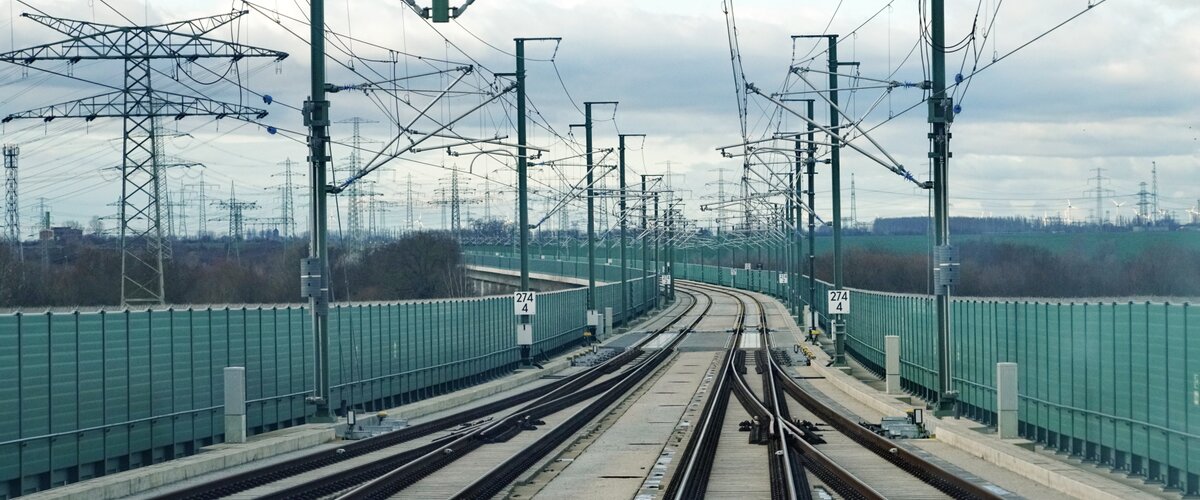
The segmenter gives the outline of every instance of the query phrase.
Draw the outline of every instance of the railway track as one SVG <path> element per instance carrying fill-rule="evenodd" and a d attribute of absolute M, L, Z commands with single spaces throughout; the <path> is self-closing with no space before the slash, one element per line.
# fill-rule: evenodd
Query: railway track
<path fill-rule="evenodd" d="M 773 357 L 767 309 L 754 294 L 694 283 L 682 283 L 680 288 L 691 300 L 669 322 L 621 354 L 593 368 L 501 400 L 378 437 L 350 443 L 340 449 L 313 453 L 165 495 L 159 498 L 217 498 L 239 494 L 243 497 L 280 499 L 307 498 L 371 499 L 397 496 L 417 498 L 490 498 L 506 490 L 510 484 L 656 373 L 672 359 L 677 347 L 710 311 L 718 294 L 732 298 L 738 310 L 702 411 L 666 483 L 663 498 L 686 499 L 725 494 L 713 489 L 714 467 L 729 469 L 727 462 L 751 460 L 750 468 L 765 466 L 770 499 L 811 499 L 816 485 L 843 498 L 999 498 L 995 494 L 922 459 L 824 405 L 786 372 Z M 801 421 L 818 422 L 829 444 L 819 444 L 811 427 Z M 285 479 L 287 485 L 259 495 L 253 488 Z M 750 434 L 746 442 L 734 441 L 730 425 L 739 425 Z M 351 468 L 335 471 L 324 467 L 348 460 L 359 460 Z M 748 377 L 748 362 L 753 361 L 757 377 Z"/>
<path fill-rule="evenodd" d="M 508 441 L 521 430 L 545 424 L 544 420 L 552 416 L 557 420 L 548 430 L 508 453 L 508 457 L 451 495 L 443 484 L 440 490 L 423 492 L 418 497 L 434 495 L 456 498 L 489 498 L 503 490 L 514 480 L 642 382 L 674 354 L 674 349 L 706 314 L 713 302 L 705 293 L 691 294 L 695 300 L 676 320 L 680 320 L 699 304 L 698 295 L 708 299 L 700 313 L 662 348 L 647 352 L 640 348 L 653 338 L 644 339 L 637 347 L 626 351 L 636 357 L 627 368 L 602 381 L 561 393 L 554 398 L 544 397 L 506 417 L 448 443 L 388 473 L 337 496 L 338 500 L 358 500 L 387 498 L 418 483 L 450 464 L 458 461 L 485 444 Z M 665 327 L 655 335 L 666 332 Z M 463 474 L 454 474 L 456 480 Z"/>
<path fill-rule="evenodd" d="M 157 499 L 185 499 L 200 500 L 230 497 L 300 476 L 318 476 L 312 479 L 292 482 L 287 486 L 262 495 L 239 495 L 277 499 L 298 499 L 327 497 L 379 478 L 436 451 L 445 449 L 449 443 L 459 444 L 464 436 L 473 436 L 486 429 L 491 440 L 504 429 L 527 424 L 505 412 L 521 407 L 520 413 L 531 416 L 569 405 L 571 401 L 594 396 L 615 384 L 613 374 L 643 355 L 642 347 L 661 335 L 667 333 L 692 312 L 699 302 L 693 294 L 690 304 L 674 306 L 680 311 L 665 324 L 624 352 L 598 365 L 539 387 L 470 409 L 382 435 L 349 443 L 335 449 L 326 449 L 306 454 L 266 466 L 246 470 L 217 480 L 200 483 L 151 497 Z M 356 459 L 370 459 L 369 463 L 338 474 L 321 475 L 320 470 Z M 419 440 L 446 433 L 440 438 L 423 443 Z M 499 414 L 504 425 L 494 421 Z"/>
<path fill-rule="evenodd" d="M 746 321 L 747 317 L 746 304 L 739 295 L 722 288 L 712 288 L 688 282 L 687 287 L 725 295 L 734 299 L 738 307 L 734 328 L 727 344 L 722 370 L 706 405 L 699 424 L 688 443 L 679 467 L 673 474 L 663 497 L 673 499 L 703 498 L 708 492 L 713 468 L 716 463 L 720 441 L 731 397 L 735 398 L 750 417 L 749 440 L 751 444 L 766 445 L 766 452 L 761 454 L 769 466 L 770 498 L 775 499 L 794 499 L 809 498 L 808 478 L 800 467 L 798 453 L 783 427 L 787 423 L 779 407 L 778 392 L 771 377 L 764 377 L 760 395 L 756 393 L 745 378 L 747 350 L 741 346 L 749 344 L 765 347 L 768 331 L 764 314 L 759 313 L 755 332 L 748 334 L 756 337 L 757 342 L 747 342 Z"/>
<path fill-rule="evenodd" d="M 749 441 L 766 445 L 772 499 L 812 499 L 810 480 L 814 479 L 844 498 L 878 499 L 887 498 L 928 498 L 993 499 L 1001 498 L 989 490 L 925 460 L 888 439 L 873 433 L 824 404 L 806 390 L 780 366 L 772 355 L 767 312 L 760 300 L 752 294 L 693 283 L 681 283 L 688 288 L 733 296 L 739 303 L 737 325 L 728 345 L 722 379 L 711 395 L 701 421 L 686 449 L 683 461 L 671 478 L 665 497 L 675 499 L 703 497 L 709 487 L 709 475 L 716 458 L 721 427 L 731 394 L 752 418 Z M 805 438 L 813 435 L 800 424 L 806 420 L 825 424 L 835 432 L 823 432 L 830 444 L 814 444 Z M 745 358 L 753 353 L 757 372 L 761 374 L 761 383 L 752 383 L 746 379 Z M 753 305 L 757 318 L 754 332 L 747 333 L 747 305 Z M 757 337 L 757 342 L 746 340 L 751 335 Z"/>

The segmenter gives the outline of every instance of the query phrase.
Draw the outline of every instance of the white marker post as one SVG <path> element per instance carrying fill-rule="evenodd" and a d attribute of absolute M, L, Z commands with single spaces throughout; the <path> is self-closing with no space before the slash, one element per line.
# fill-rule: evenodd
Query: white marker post
<path fill-rule="evenodd" d="M 850 311 L 850 293 L 846 290 L 828 290 L 827 312 L 831 315 L 847 315 Z M 831 338 L 834 342 L 834 346 L 839 346 L 843 339 L 845 323 L 844 320 L 840 320 L 831 322 Z"/>

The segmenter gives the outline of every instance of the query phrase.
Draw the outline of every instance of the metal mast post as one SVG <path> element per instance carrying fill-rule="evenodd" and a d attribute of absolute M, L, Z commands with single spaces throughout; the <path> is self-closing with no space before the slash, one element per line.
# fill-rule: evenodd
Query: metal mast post
<path fill-rule="evenodd" d="M 951 287 L 957 281 L 958 257 L 949 240 L 948 191 L 948 164 L 950 155 L 948 126 L 953 119 L 953 103 L 945 94 L 945 79 L 944 0 L 931 0 L 931 36 L 932 95 L 929 101 L 928 122 L 932 125 L 930 135 L 934 190 L 935 241 L 934 278 L 938 332 L 938 383 L 939 397 L 935 409 L 935 416 L 945 416 L 955 413 L 957 395 L 952 386 L 950 302 Z"/>
<path fill-rule="evenodd" d="M 515 38 L 517 111 L 517 166 L 518 188 L 518 212 L 520 267 L 520 291 L 531 291 L 529 272 L 529 244 L 530 230 L 528 204 L 528 172 L 527 127 L 526 78 L 524 47 L 526 41 L 557 41 L 561 38 L 544 38 Z M 530 328 L 530 337 L 527 341 L 532 339 L 532 326 L 523 326 L 531 324 L 531 316 L 524 315 L 519 316 L 520 328 Z M 519 338 L 522 361 L 529 362 L 531 345 L 521 343 Z"/>
<path fill-rule="evenodd" d="M 830 109 L 831 151 L 830 155 L 831 167 L 834 262 L 834 288 L 841 291 L 844 287 L 843 274 L 841 195 L 839 131 L 838 92 L 838 80 L 837 35 L 828 35 L 827 40 L 828 44 Z M 834 366 L 845 366 L 845 320 L 843 315 L 835 315 L 833 321 L 833 333 L 835 345 Z"/>
<path fill-rule="evenodd" d="M 657 284 L 650 283 L 648 279 L 650 274 L 650 239 L 653 238 L 649 223 L 648 212 L 650 199 L 647 190 L 647 180 L 651 178 L 661 178 L 662 174 L 641 174 L 641 203 L 642 249 L 643 285 L 643 300 L 650 300 L 650 293 L 654 290 L 654 307 L 658 307 L 657 294 Z M 657 280 L 657 242 L 655 242 L 654 264 L 655 274 Z"/>
<path fill-rule="evenodd" d="M 808 126 L 808 154 L 806 159 L 807 173 L 807 200 L 809 211 L 807 221 L 808 225 L 807 242 L 808 249 L 809 299 L 810 318 L 809 327 L 816 327 L 818 317 L 816 301 L 815 252 L 815 177 L 816 153 L 814 115 L 814 100 L 807 101 L 806 112 L 809 119 Z"/>
<path fill-rule="evenodd" d="M 629 317 L 627 262 L 627 238 L 626 215 L 626 170 L 625 155 L 626 149 L 625 144 L 626 134 L 619 134 L 619 188 L 620 192 L 619 201 L 619 210 L 618 214 L 620 231 L 620 268 L 622 317 L 627 325 Z"/>
<path fill-rule="evenodd" d="M 615 106 L 618 102 L 612 101 L 590 101 L 585 103 L 585 121 L 586 175 L 587 186 L 586 190 L 588 247 L 588 282 L 587 307 L 589 319 L 593 318 L 596 312 L 595 297 L 595 224 L 594 199 L 594 170 L 592 106 L 599 104 L 611 104 Z"/>
<path fill-rule="evenodd" d="M 315 405 L 314 422 L 328 422 L 333 420 L 330 404 L 328 320 L 329 296 L 327 230 L 327 202 L 326 169 L 330 156 L 328 151 L 329 129 L 329 105 L 325 92 L 325 65 L 324 0 L 311 0 L 310 21 L 311 96 L 305 107 L 309 146 L 310 210 L 309 232 L 310 240 L 309 257 L 302 262 L 302 294 L 308 298 L 313 332 L 314 390 L 308 400 Z"/>
<path fill-rule="evenodd" d="M 654 225 L 654 249 L 653 251 L 655 268 L 661 279 L 663 269 L 661 264 L 662 260 L 660 256 L 659 232 L 659 222 L 660 218 L 659 207 L 659 195 L 656 191 L 654 194 L 654 211 L 653 215 Z M 660 303 L 660 298 L 662 291 L 656 285 L 655 302 L 656 309 Z"/>
<path fill-rule="evenodd" d="M 645 134 L 619 134 L 619 182 L 620 186 L 619 209 L 621 278 L 621 296 L 624 324 L 628 324 L 630 318 L 629 313 L 629 297 L 627 267 L 627 248 L 628 244 L 627 237 L 627 194 L 625 154 L 626 150 L 625 141 L 627 137 L 645 137 Z"/>
<path fill-rule="evenodd" d="M 798 288 L 800 269 L 799 256 L 802 249 L 802 235 L 800 229 L 801 206 L 800 202 L 802 194 L 803 154 L 801 136 L 797 135 L 794 144 L 794 171 L 789 173 L 789 181 L 792 193 L 788 201 L 788 218 L 785 231 L 791 231 L 790 243 L 787 247 L 789 251 L 786 258 L 787 266 L 789 268 L 788 299 L 791 311 L 794 317 L 799 317 L 802 311 L 799 306 Z"/>
<path fill-rule="evenodd" d="M 674 301 L 675 297 L 674 272 L 675 255 L 674 226 L 675 219 L 674 215 L 675 211 L 673 207 L 675 198 L 673 192 L 666 208 L 666 227 L 667 231 L 666 250 L 666 260 L 665 264 L 669 281 L 666 284 L 668 301 Z"/>
<path fill-rule="evenodd" d="M 648 300 L 650 289 L 648 285 L 649 271 L 648 236 L 647 201 L 646 185 L 647 175 L 643 174 L 641 177 L 641 195 L 640 199 L 641 211 L 641 230 L 642 236 L 641 240 L 642 260 L 642 273 L 643 281 L 642 285 L 643 293 L 643 301 Z"/>
<path fill-rule="evenodd" d="M 518 194 L 519 198 L 518 216 L 520 255 L 520 291 L 530 291 L 529 266 L 528 182 L 527 173 L 528 164 L 526 143 L 527 139 L 526 106 L 524 39 L 516 38 L 515 42 L 517 93 L 517 132 L 518 136 L 517 161 Z M 522 361 L 528 363 L 530 356 L 531 345 L 523 344 L 518 337 Z M 530 315 L 519 316 L 520 328 L 530 328 L 531 319 Z"/>
<path fill-rule="evenodd" d="M 834 34 L 825 35 L 801 35 L 794 38 L 825 38 L 828 45 L 828 84 L 830 111 L 830 159 L 831 171 L 834 268 L 834 290 L 840 290 L 844 288 L 843 274 L 841 195 L 840 158 L 840 120 L 838 104 L 838 68 L 843 64 L 838 61 L 837 49 L 838 35 Z M 834 366 L 845 366 L 845 320 L 843 315 L 831 315 L 831 328 L 835 345 Z"/>

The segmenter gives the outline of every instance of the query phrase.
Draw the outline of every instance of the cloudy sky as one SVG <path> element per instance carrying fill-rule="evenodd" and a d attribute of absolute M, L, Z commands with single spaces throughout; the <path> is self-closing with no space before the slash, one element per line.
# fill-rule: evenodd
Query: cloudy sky
<path fill-rule="evenodd" d="M 327 27 L 338 34 L 330 43 L 329 81 L 345 85 L 445 71 L 404 81 L 405 93 L 347 91 L 331 95 L 334 120 L 362 117 L 363 149 L 379 150 L 430 103 L 431 96 L 461 74 L 451 69 L 468 63 L 477 67 L 410 128 L 425 133 L 469 111 L 507 83 L 492 74 L 513 71 L 513 37 L 562 36 L 562 42 L 529 42 L 529 98 L 536 109 L 530 142 L 547 150 L 541 160 L 560 160 L 536 173 L 535 222 L 584 172 L 579 152 L 582 101 L 618 100 L 620 105 L 594 108 L 596 148 L 615 147 L 617 133 L 646 133 L 646 140 L 630 138 L 628 156 L 631 174 L 671 172 L 673 185 L 686 199 L 688 216 L 712 218 L 698 207 L 714 198 L 720 168 L 731 183 L 740 176 L 742 160 L 723 158 L 714 148 L 743 141 L 723 4 L 719 1 L 477 0 L 456 23 L 432 25 L 420 19 L 401 1 L 328 1 Z M 1150 182 L 1152 164 L 1157 163 L 1161 206 L 1184 217 L 1200 196 L 1200 50 L 1200 4 L 1179 0 L 1110 0 L 1028 46 L 1016 49 L 1088 7 L 1088 0 L 948 2 L 947 41 L 968 41 L 948 58 L 948 78 L 987 66 L 956 91 L 963 109 L 952 129 L 951 198 L 953 215 L 1066 216 L 1068 200 L 1074 220 L 1090 217 L 1096 199 L 1085 194 L 1096 168 L 1103 168 L 1106 217 L 1131 215 L 1139 182 Z M 306 155 L 299 111 L 308 90 L 305 2 L 124 1 L 28 0 L 29 5 L 50 15 L 111 24 L 158 23 L 243 9 L 251 12 L 213 36 L 290 53 L 285 61 L 247 59 L 232 68 L 226 61 L 159 64 L 153 76 L 155 88 L 260 107 L 272 114 L 254 123 L 196 117 L 164 121 L 167 154 L 205 167 L 169 169 L 177 232 L 199 230 L 199 183 L 202 172 L 208 199 L 236 197 L 259 204 L 248 217 L 277 218 L 284 159 L 302 162 Z M 825 68 L 825 47 L 789 35 L 833 33 L 842 35 L 840 59 L 858 61 L 861 77 L 915 82 L 924 79 L 918 2 L 738 0 L 733 3 L 744 79 L 767 91 L 804 91 L 807 84 L 786 72 L 791 65 Z M 2 126 L 3 143 L 21 146 L 21 206 L 28 227 L 43 197 L 57 222 L 113 215 L 120 188 L 121 130 L 119 120 L 16 120 Z M 408 175 L 413 176 L 417 225 L 440 228 L 443 216 L 437 202 L 453 168 L 459 168 L 471 218 L 512 212 L 512 161 L 503 154 L 477 155 L 478 147 L 456 147 L 451 157 L 439 145 L 461 141 L 437 139 L 425 143 L 432 151 L 405 154 L 367 177 L 379 207 L 391 206 L 380 226 L 402 225 Z M 0 69 L 0 116 L 106 92 L 123 81 L 120 61 L 86 61 L 73 65 L 41 61 L 35 66 L 77 79 L 7 65 Z M 845 107 L 887 151 L 922 180 L 927 177 L 925 108 L 902 113 L 924 98 L 919 90 L 902 88 L 885 95 L 878 88 L 841 93 Z M 855 175 L 858 219 L 927 213 L 927 196 L 860 154 L 843 153 L 845 195 Z M 454 132 L 467 137 L 515 136 L 513 98 L 507 95 L 456 123 Z M 6 0 L 4 50 L 62 40 L 59 34 L 19 15 L 33 8 Z M 771 103 L 751 95 L 745 120 L 751 139 L 803 126 Z M 335 164 L 349 165 L 351 124 L 333 127 Z M 225 232 L 222 211 L 210 204 L 206 211 L 208 231 Z M 818 179 L 818 211 L 828 216 L 829 178 Z M 841 87 L 870 86 L 871 81 L 843 78 Z M 807 78 L 823 90 L 824 75 L 809 73 Z M 573 206 L 567 224 L 583 219 Z M 340 225 L 349 224 L 343 199 Z"/>

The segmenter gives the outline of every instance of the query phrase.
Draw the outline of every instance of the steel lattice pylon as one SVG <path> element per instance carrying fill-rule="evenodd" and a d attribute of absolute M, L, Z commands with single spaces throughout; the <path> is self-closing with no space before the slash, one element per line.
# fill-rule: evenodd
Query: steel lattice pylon
<path fill-rule="evenodd" d="M 165 299 L 163 276 L 163 238 L 159 149 L 156 137 L 156 118 L 198 116 L 233 117 L 241 119 L 262 118 L 267 114 L 262 110 L 200 97 L 155 90 L 152 84 L 153 60 L 192 61 L 203 58 L 224 58 L 235 62 L 245 57 L 270 57 L 280 60 L 287 57 L 286 53 L 209 38 L 207 34 L 247 13 L 238 11 L 214 16 L 149 26 L 119 26 L 28 14 L 21 15 L 68 36 L 66 40 L 0 54 L 0 61 L 29 66 L 40 61 L 123 60 L 125 76 L 122 90 L 12 114 L 2 120 L 40 118 L 46 121 L 67 117 L 91 120 L 98 118 L 122 118 L 124 123 L 123 180 L 120 208 L 122 259 L 121 298 L 125 306 L 163 304 Z"/>
<path fill-rule="evenodd" d="M 414 204 L 413 206 L 414 197 L 412 177 L 410 172 L 406 177 L 405 217 L 405 227 L 406 233 L 410 233 L 414 231 Z"/>
<path fill-rule="evenodd" d="M 18 189 L 18 167 L 19 147 L 15 145 L 5 145 L 3 149 L 5 177 L 5 238 L 16 248 L 20 249 L 20 231 Z"/>
<path fill-rule="evenodd" d="M 244 214 L 246 210 L 257 209 L 259 205 L 255 202 L 248 202 L 239 200 L 236 196 L 233 183 L 231 181 L 230 188 L 230 198 L 228 201 L 218 200 L 213 204 L 227 212 L 226 219 L 229 223 L 228 233 L 231 247 L 233 253 L 237 254 L 240 243 L 244 238 L 245 234 L 245 218 Z"/>
<path fill-rule="evenodd" d="M 271 177 L 283 176 L 284 182 L 273 188 L 279 190 L 280 204 L 280 223 L 283 229 L 281 236 L 285 238 L 293 238 L 297 236 L 295 201 L 295 189 L 302 186 L 295 184 L 294 180 L 295 174 L 294 169 L 298 164 L 288 158 L 277 164 L 285 168 L 282 172 Z"/>
<path fill-rule="evenodd" d="M 363 198 L 372 195 L 362 189 L 362 181 L 351 184 L 346 190 L 345 194 L 347 198 L 347 246 L 352 254 L 361 253 L 364 248 L 367 235 L 364 212 L 367 203 Z M 350 139 L 350 152 L 346 166 L 342 171 L 347 172 L 347 178 L 359 174 L 364 166 L 362 153 L 364 144 L 375 142 L 364 138 L 361 132 L 361 124 L 373 124 L 378 122 L 356 117 L 336 122 L 352 125 L 352 135 Z"/>

